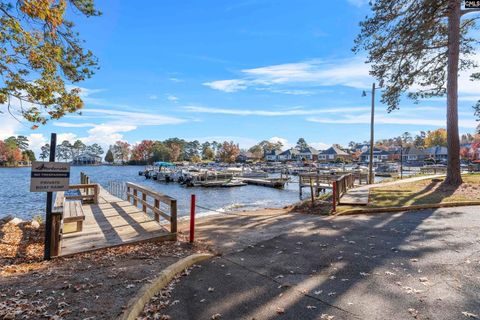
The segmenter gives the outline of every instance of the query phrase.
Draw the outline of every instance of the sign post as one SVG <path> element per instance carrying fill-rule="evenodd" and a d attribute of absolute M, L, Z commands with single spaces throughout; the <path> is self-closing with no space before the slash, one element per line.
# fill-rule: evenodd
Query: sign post
<path fill-rule="evenodd" d="M 49 162 L 33 162 L 32 165 L 30 191 L 33 192 L 47 192 L 46 207 L 45 235 L 44 248 L 44 259 L 48 261 L 51 257 L 52 235 L 52 216 L 53 196 L 53 192 L 68 190 L 70 173 L 70 165 L 66 163 L 55 163 L 56 143 L 56 134 L 52 132 L 51 136 L 50 147 Z"/>

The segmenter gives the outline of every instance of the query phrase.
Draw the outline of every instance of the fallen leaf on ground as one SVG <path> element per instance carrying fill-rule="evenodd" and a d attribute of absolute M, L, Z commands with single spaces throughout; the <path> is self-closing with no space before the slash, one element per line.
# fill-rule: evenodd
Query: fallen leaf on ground
<path fill-rule="evenodd" d="M 466 317 L 475 319 L 479 319 L 479 316 L 475 314 L 468 312 L 465 311 L 461 313 Z"/>

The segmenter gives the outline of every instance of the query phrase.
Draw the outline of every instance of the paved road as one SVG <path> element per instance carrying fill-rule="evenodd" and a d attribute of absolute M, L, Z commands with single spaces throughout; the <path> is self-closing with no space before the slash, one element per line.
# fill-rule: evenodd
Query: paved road
<path fill-rule="evenodd" d="M 480 316 L 480 207 L 463 207 L 370 216 L 356 216 L 325 218 L 299 214 L 260 219 L 244 217 L 218 219 L 217 225 L 201 228 L 200 236 L 209 234 L 223 255 L 213 260 L 202 263 L 176 285 L 171 300 L 176 302 L 164 311 L 174 319 L 211 319 L 214 314 L 221 314 L 220 319 L 333 319 L 400 319 L 466 319 L 475 315 Z M 228 244 L 228 233 L 235 239 L 235 245 Z"/>

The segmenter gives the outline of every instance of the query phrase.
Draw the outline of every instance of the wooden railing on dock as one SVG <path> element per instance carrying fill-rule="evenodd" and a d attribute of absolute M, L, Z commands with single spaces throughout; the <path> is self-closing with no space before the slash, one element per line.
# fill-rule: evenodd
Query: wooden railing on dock
<path fill-rule="evenodd" d="M 332 188 L 332 182 L 338 177 L 335 175 L 328 174 L 306 173 L 300 173 L 299 176 L 299 193 L 301 198 L 303 192 L 303 188 L 309 188 L 318 196 L 321 190 L 325 190 L 327 188 Z"/>
<path fill-rule="evenodd" d="M 177 229 L 177 200 L 168 196 L 155 191 L 152 189 L 128 182 L 126 183 L 127 189 L 127 200 L 135 206 L 141 205 L 142 211 L 147 213 L 148 208 L 153 213 L 156 221 L 160 221 L 160 216 L 170 222 L 170 232 L 176 235 Z M 169 208 L 170 213 L 169 214 L 161 210 L 160 205 L 161 203 L 166 204 Z M 153 200 L 153 204 L 147 200 Z"/>
<path fill-rule="evenodd" d="M 65 191 L 56 192 L 54 202 L 52 213 L 51 238 L 51 246 L 50 250 L 52 258 L 60 254 L 60 244 L 62 236 L 62 221 L 64 217 L 64 200 L 81 200 L 82 203 L 86 201 L 91 203 L 98 204 L 99 192 L 99 184 L 90 183 L 90 178 L 82 172 L 80 178 L 81 184 L 69 185 L 69 190 L 80 190 L 80 195 L 65 195 Z M 88 184 L 83 184 L 83 182 L 88 182 Z"/>
<path fill-rule="evenodd" d="M 355 179 L 353 175 L 351 174 L 347 174 L 341 176 L 332 183 L 334 183 L 332 191 L 334 206 L 339 203 L 340 199 L 347 191 L 355 186 L 354 183 Z"/>

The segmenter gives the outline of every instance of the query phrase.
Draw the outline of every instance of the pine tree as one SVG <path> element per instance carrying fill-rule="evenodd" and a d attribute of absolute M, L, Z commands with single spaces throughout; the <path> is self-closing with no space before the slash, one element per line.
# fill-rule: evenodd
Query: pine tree
<path fill-rule="evenodd" d="M 105 159 L 106 162 L 111 164 L 112 163 L 114 162 L 114 157 L 113 153 L 111 149 L 109 149 L 106 154 Z"/>
<path fill-rule="evenodd" d="M 398 109 L 401 95 L 405 93 L 415 100 L 437 96 L 447 96 L 448 166 L 445 184 L 458 185 L 462 183 L 460 167 L 458 120 L 458 72 L 476 67 L 472 57 L 475 52 L 476 42 L 468 31 L 475 29 L 478 17 L 469 15 L 461 22 L 461 17 L 478 10 L 461 10 L 462 0 L 407 0 L 403 1 L 377 0 L 371 2 L 372 15 L 361 22 L 361 31 L 356 40 L 354 52 L 368 51 L 368 62 L 372 64 L 371 74 L 378 79 L 383 86 L 382 102 L 388 105 L 388 111 Z"/>

